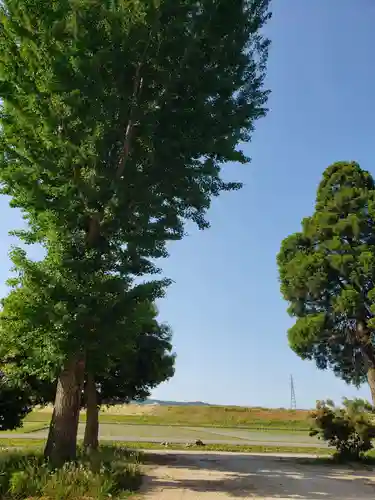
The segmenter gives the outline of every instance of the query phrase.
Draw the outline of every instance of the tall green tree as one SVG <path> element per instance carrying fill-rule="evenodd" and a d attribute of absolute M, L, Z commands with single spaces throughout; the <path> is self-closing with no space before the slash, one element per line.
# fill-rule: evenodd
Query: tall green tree
<path fill-rule="evenodd" d="M 167 0 L 139 2 L 135 0 L 66 0 L 59 2 L 4 0 L 1 7 L 0 54 L 0 95 L 2 99 L 0 180 L 5 194 L 12 196 L 11 204 L 22 210 L 29 227 L 27 231 L 16 233 L 27 243 L 41 243 L 51 248 L 56 270 L 54 278 L 39 276 L 38 281 L 49 289 L 58 284 L 71 298 L 62 304 L 57 295 L 54 311 L 66 308 L 63 324 L 55 327 L 57 338 L 64 332 L 64 354 L 56 392 L 53 448 L 56 456 L 65 459 L 74 458 L 79 406 L 87 353 L 100 321 L 94 312 L 100 295 L 91 293 L 99 275 L 112 273 L 124 280 L 129 275 L 142 275 L 156 270 L 149 259 L 167 255 L 165 242 L 182 238 L 185 220 L 192 220 L 202 229 L 208 227 L 206 216 L 212 196 L 241 187 L 238 182 L 225 182 L 221 176 L 221 167 L 226 161 L 247 163 L 248 159 L 238 150 L 238 144 L 250 139 L 256 120 L 264 115 L 268 92 L 263 87 L 269 42 L 262 34 L 262 29 L 269 17 L 269 0 Z M 32 351 L 42 359 L 55 351 L 53 344 L 44 352 Z"/>
<path fill-rule="evenodd" d="M 79 385 L 74 392 L 76 411 L 71 415 L 65 430 L 67 444 L 62 440 L 62 450 L 55 446 L 55 436 L 61 429 L 55 406 L 46 448 L 46 455 L 57 465 L 67 459 L 75 446 L 81 398 L 84 382 L 106 379 L 115 368 L 131 378 L 123 384 L 142 384 L 147 373 L 131 373 L 130 367 L 143 346 L 141 336 L 149 334 L 155 341 L 153 348 L 160 348 L 149 355 L 149 363 L 161 362 L 160 371 L 155 368 L 148 368 L 151 383 L 162 376 L 165 359 L 161 354 L 170 348 L 168 333 L 156 320 L 156 311 L 151 302 L 163 295 L 165 280 L 134 284 L 130 278 L 126 280 L 114 275 L 101 273 L 93 274 L 87 284 L 88 290 L 82 291 L 72 277 L 61 264 L 59 255 L 50 250 L 45 259 L 39 262 L 33 262 L 27 259 L 24 251 L 14 250 L 13 255 L 17 273 L 9 282 L 13 289 L 2 302 L 0 341 L 0 354 L 4 369 L 14 385 L 27 388 L 37 401 L 43 403 L 51 401 L 53 385 L 58 392 L 62 384 L 60 371 L 64 368 L 66 354 L 72 346 L 72 328 L 80 329 L 89 316 L 91 328 L 85 332 L 84 357 L 85 364 L 81 371 Z M 129 369 L 120 368 L 118 355 Z M 75 434 L 75 442 L 68 446 L 71 442 L 69 433 Z M 82 336 L 77 339 L 77 349 L 81 348 Z"/>
<path fill-rule="evenodd" d="M 371 390 L 372 398 L 375 405 L 375 347 L 374 343 L 375 313 L 375 190 L 373 177 L 354 162 L 339 162 L 328 167 L 319 186 L 313 216 L 303 219 L 301 231 L 291 235 L 282 242 L 278 260 L 282 294 L 289 303 L 289 313 L 297 320 L 288 333 L 290 347 L 303 359 L 315 360 L 319 369 L 331 368 L 333 372 L 347 382 L 358 386 L 367 380 Z"/>
<path fill-rule="evenodd" d="M 113 294 L 103 305 L 108 314 L 102 317 L 102 329 L 97 336 L 101 341 L 90 343 L 84 373 L 84 394 L 80 404 L 88 409 L 84 442 L 85 448 L 97 448 L 99 427 L 98 416 L 100 406 L 118 404 L 146 398 L 154 387 L 173 376 L 175 356 L 172 352 L 171 329 L 157 320 L 158 311 L 150 300 L 154 297 L 152 287 L 148 284 L 130 288 L 116 307 Z M 0 383 L 0 420 L 4 416 L 4 427 L 14 428 L 21 425 L 22 419 L 35 405 L 53 403 L 57 380 L 64 353 L 64 335 L 56 336 L 56 326 L 62 325 L 54 310 L 55 297 L 43 296 L 43 287 L 37 288 L 35 280 L 13 289 L 3 303 L 0 340 L 2 365 L 7 377 L 14 385 Z M 55 423 L 53 418 L 50 432 L 46 447 L 46 456 L 50 454 Z M 40 269 L 46 262 L 32 265 Z M 1 402 L 3 393 L 8 401 Z M 54 354 L 49 350 L 52 344 L 55 350 Z M 40 356 L 39 352 L 44 352 L 44 358 Z M 38 349 L 37 355 L 31 349 Z M 68 297 L 61 296 L 62 301 Z"/>
<path fill-rule="evenodd" d="M 106 371 L 99 372 L 94 365 L 87 372 L 85 388 L 85 404 L 87 411 L 84 445 L 86 449 L 96 449 L 98 445 L 99 423 L 98 419 L 100 406 L 105 405 L 124 404 L 136 400 L 142 400 L 149 396 L 152 389 L 173 376 L 175 356 L 172 352 L 172 346 L 171 342 L 172 334 L 168 325 L 159 323 L 156 318 L 157 310 L 151 303 L 145 302 L 140 304 L 131 334 L 124 336 L 122 348 L 112 355 Z"/>

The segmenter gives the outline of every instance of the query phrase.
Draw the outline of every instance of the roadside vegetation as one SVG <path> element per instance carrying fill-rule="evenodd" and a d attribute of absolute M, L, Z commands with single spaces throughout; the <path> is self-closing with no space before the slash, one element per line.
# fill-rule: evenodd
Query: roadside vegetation
<path fill-rule="evenodd" d="M 331 401 L 319 401 L 315 411 L 311 413 L 312 428 L 310 432 L 310 436 L 317 436 L 328 443 L 330 447 L 335 449 L 334 457 L 340 461 L 360 461 L 368 457 L 368 453 L 373 449 L 373 442 L 375 435 L 374 408 L 366 401 L 359 399 L 349 400 L 344 398 L 342 406 L 337 406 Z"/>

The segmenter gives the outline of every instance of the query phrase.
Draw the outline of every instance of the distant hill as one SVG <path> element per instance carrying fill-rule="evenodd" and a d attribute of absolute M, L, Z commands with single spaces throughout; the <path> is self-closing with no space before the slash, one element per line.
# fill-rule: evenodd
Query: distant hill
<path fill-rule="evenodd" d="M 167 401 L 160 400 L 154 399 L 146 399 L 145 401 L 141 402 L 136 402 L 137 404 L 146 405 L 151 405 L 172 406 L 211 406 L 207 403 L 201 402 L 202 401 L 189 402 Z"/>

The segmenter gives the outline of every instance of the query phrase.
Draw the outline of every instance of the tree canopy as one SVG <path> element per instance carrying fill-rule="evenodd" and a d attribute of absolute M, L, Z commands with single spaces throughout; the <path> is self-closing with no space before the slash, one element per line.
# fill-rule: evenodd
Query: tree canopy
<path fill-rule="evenodd" d="M 26 230 L 14 232 L 25 242 L 43 244 L 48 255 L 42 263 L 32 263 L 18 249 L 12 256 L 21 277 L 4 306 L 4 315 L 16 345 L 33 357 L 28 363 L 23 356 L 25 371 L 47 376 L 49 371 L 60 370 L 57 383 L 51 452 L 59 462 L 74 458 L 80 397 L 86 371 L 102 362 L 107 346 L 112 353 L 118 344 L 116 335 L 102 336 L 105 319 L 114 326 L 106 331 L 115 332 L 133 278 L 158 272 L 154 259 L 167 256 L 166 242 L 183 238 L 185 220 L 194 221 L 200 229 L 208 228 L 207 213 L 212 197 L 240 187 L 240 183 L 223 181 L 221 173 L 223 163 L 249 161 L 238 148 L 241 142 L 249 140 L 257 119 L 265 115 L 268 92 L 263 87 L 269 43 L 261 30 L 269 18 L 269 0 L 165 0 L 140 2 L 136 0 L 73 0 L 46 3 L 40 0 L 4 0 L 0 8 L 0 97 L 2 101 L 0 143 L 0 180 L 3 193 L 11 196 L 11 206 L 21 208 L 28 226 Z M 25 324 L 6 315 L 7 306 L 26 311 Z M 167 283 L 152 281 L 153 297 L 159 296 Z M 33 324 L 32 334 L 27 334 L 27 323 Z M 134 287 L 135 294 L 143 293 L 144 288 Z M 102 356 L 96 356 L 100 344 Z"/>
<path fill-rule="evenodd" d="M 332 368 L 333 372 L 347 382 L 359 385 L 368 380 L 375 404 L 375 352 L 374 348 L 375 280 L 375 189 L 373 177 L 354 162 L 338 162 L 327 168 L 318 189 L 314 214 L 310 217 L 303 219 L 301 231 L 291 235 L 282 242 L 278 260 L 282 294 L 289 303 L 289 313 L 297 320 L 288 333 L 290 347 L 302 358 L 314 360 L 320 369 Z"/>
<path fill-rule="evenodd" d="M 157 320 L 157 310 L 153 304 L 146 302 L 139 305 L 143 311 L 138 310 L 138 316 L 132 330 L 132 336 L 128 335 L 123 339 L 128 341 L 127 345 L 124 341 L 123 349 L 112 355 L 112 360 L 107 371 L 94 373 L 97 386 L 99 403 L 108 405 L 120 403 L 128 403 L 135 400 L 142 400 L 149 396 L 152 389 L 173 376 L 175 356 L 172 352 L 172 331 L 168 325 Z"/>
<path fill-rule="evenodd" d="M 142 400 L 149 396 L 152 389 L 173 376 L 175 356 L 172 352 L 172 346 L 171 342 L 172 334 L 170 327 L 157 321 L 157 311 L 154 305 L 146 301 L 139 304 L 130 332 L 128 325 L 126 334 L 122 336 L 122 343 L 116 352 L 112 352 L 106 370 L 98 371 L 93 371 L 93 366 L 88 373 L 85 388 L 85 402 L 87 413 L 84 446 L 91 449 L 96 449 L 99 442 L 99 431 L 98 410 L 99 406 L 129 403 L 133 400 Z"/>
<path fill-rule="evenodd" d="M 105 250 L 108 244 L 119 264 L 130 255 L 113 244 L 119 241 L 149 250 L 154 258 L 164 254 L 166 240 L 183 236 L 182 219 L 192 219 L 202 228 L 208 226 L 204 216 L 212 198 L 224 190 L 238 189 L 241 184 L 223 181 L 220 176 L 221 164 L 230 161 L 246 162 L 247 158 L 237 148 L 238 143 L 249 139 L 256 119 L 264 115 L 268 92 L 262 89 L 269 41 L 259 32 L 268 18 L 268 0 L 224 0 L 139 2 L 122 0 L 97 2 L 86 0 L 66 1 L 48 6 L 43 2 L 5 0 L 2 7 L 1 56 L 2 69 L 0 95 L 3 100 L 1 144 L 2 156 L 0 175 L 4 192 L 12 197 L 12 205 L 23 209 L 33 231 L 23 237 L 44 242 L 51 230 L 70 237 L 78 258 L 87 245 L 93 253 Z"/>

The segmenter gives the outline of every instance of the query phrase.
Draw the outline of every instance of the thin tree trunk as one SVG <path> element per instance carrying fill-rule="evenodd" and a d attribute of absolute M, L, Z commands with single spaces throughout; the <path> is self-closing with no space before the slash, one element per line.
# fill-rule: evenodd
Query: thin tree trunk
<path fill-rule="evenodd" d="M 52 449 L 53 445 L 53 439 L 55 423 L 55 409 L 53 409 L 53 411 L 49 427 L 49 430 L 47 440 L 44 451 L 44 455 L 47 460 L 51 454 Z"/>
<path fill-rule="evenodd" d="M 62 466 L 66 462 L 76 460 L 77 437 L 79 416 L 81 401 L 81 395 L 83 383 L 84 365 L 83 361 L 74 357 L 67 362 L 58 379 L 54 409 L 50 425 L 49 433 L 45 450 L 45 457 L 50 460 L 51 464 L 56 467 Z"/>
<path fill-rule="evenodd" d="M 370 367 L 367 372 L 367 378 L 371 393 L 372 400 L 372 404 L 375 406 L 375 367 Z"/>
<path fill-rule="evenodd" d="M 375 407 L 375 351 L 370 331 L 369 331 L 365 322 L 363 321 L 358 321 L 357 327 L 356 336 L 360 343 L 360 348 L 365 361 L 365 365 L 367 368 L 367 378 L 371 393 L 372 403 Z"/>
<path fill-rule="evenodd" d="M 84 438 L 84 447 L 87 453 L 97 450 L 99 445 L 99 409 L 98 404 L 96 387 L 95 380 L 93 375 L 89 373 L 87 377 L 85 388 L 85 396 L 87 412 L 86 415 L 86 422 Z"/>

